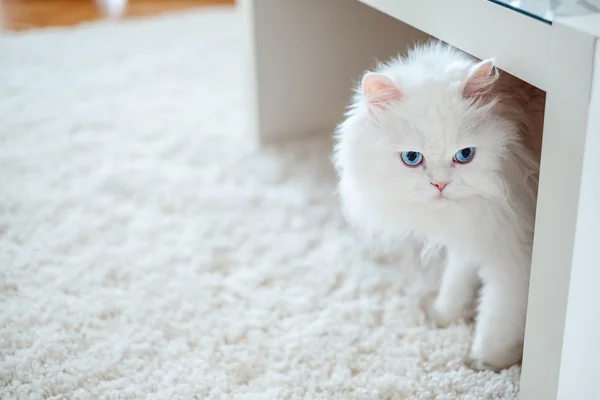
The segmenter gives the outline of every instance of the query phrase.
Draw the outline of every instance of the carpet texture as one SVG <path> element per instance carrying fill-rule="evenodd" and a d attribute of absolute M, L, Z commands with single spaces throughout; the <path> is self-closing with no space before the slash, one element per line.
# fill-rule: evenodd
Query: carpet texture
<path fill-rule="evenodd" d="M 397 256 L 373 256 L 346 226 L 339 213 L 330 161 L 330 131 L 318 138 L 257 150 L 247 126 L 241 20 L 236 11 L 215 9 L 117 23 L 103 22 L 72 28 L 0 34 L 0 399 L 514 399 L 518 390 L 519 366 L 500 373 L 469 371 L 460 363 L 473 333 L 470 326 L 457 324 L 445 329 L 432 329 L 419 309 L 420 296 L 434 284 L 431 272 Z"/>

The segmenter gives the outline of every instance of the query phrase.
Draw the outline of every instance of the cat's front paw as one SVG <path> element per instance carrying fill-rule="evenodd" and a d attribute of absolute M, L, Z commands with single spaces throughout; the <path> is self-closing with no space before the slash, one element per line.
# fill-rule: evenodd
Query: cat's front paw
<path fill-rule="evenodd" d="M 449 326 L 452 321 L 440 312 L 436 307 L 436 303 L 437 293 L 431 293 L 426 295 L 422 298 L 420 303 L 420 307 L 424 313 L 428 321 L 432 322 L 439 328 L 445 328 Z"/>
<path fill-rule="evenodd" d="M 464 359 L 464 364 L 469 368 L 475 371 L 481 371 L 490 370 L 495 372 L 499 372 L 502 368 L 498 369 L 498 368 L 488 364 L 482 359 L 474 357 L 469 353 Z"/>
<path fill-rule="evenodd" d="M 490 357 L 478 356 L 471 350 L 464 360 L 464 364 L 469 368 L 476 371 L 485 371 L 487 370 L 495 372 L 499 372 L 520 363 L 522 358 L 522 352 L 516 349 L 513 351 L 508 351 L 501 355 L 502 356 Z"/>

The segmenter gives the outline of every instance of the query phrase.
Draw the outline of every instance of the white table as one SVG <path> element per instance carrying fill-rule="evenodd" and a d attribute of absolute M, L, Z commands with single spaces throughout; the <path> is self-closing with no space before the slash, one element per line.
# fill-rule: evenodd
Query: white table
<path fill-rule="evenodd" d="M 249 68 L 256 137 L 262 144 L 315 133 L 329 133 L 342 118 L 353 85 L 363 70 L 372 67 L 375 59 L 385 60 L 417 39 L 434 36 L 479 58 L 495 57 L 498 67 L 546 91 L 546 104 L 537 215 L 520 396 L 521 400 L 600 400 L 600 262 L 595 256 L 595 247 L 600 248 L 600 44 L 600 12 L 600 0 L 524 0 L 520 1 L 456 0 L 240 0 L 247 19 L 249 54 L 252 58 Z"/>

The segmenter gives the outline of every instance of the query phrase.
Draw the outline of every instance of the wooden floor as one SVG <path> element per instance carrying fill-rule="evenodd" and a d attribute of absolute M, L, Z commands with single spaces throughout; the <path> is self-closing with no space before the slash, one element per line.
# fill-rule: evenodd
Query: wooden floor
<path fill-rule="evenodd" d="M 68 26 L 103 18 L 101 11 L 97 6 L 95 0 L 0 0 L 1 7 L 0 15 L 3 21 L 0 26 L 10 30 L 20 30 L 53 26 Z M 124 17 L 128 18 L 132 17 L 154 15 L 164 12 L 182 10 L 196 7 L 214 5 L 233 5 L 236 0 L 129 0 Z"/>

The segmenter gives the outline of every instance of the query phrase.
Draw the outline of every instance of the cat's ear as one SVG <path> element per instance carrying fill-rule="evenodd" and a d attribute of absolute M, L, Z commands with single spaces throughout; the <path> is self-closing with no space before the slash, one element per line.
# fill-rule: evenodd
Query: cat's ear
<path fill-rule="evenodd" d="M 466 99 L 471 99 L 480 97 L 490 90 L 491 87 L 498 77 L 498 73 L 494 65 L 494 59 L 487 59 L 475 64 L 469 71 L 466 82 L 463 89 L 463 97 Z"/>
<path fill-rule="evenodd" d="M 391 102 L 401 99 L 402 93 L 395 83 L 390 79 L 383 75 L 375 73 L 368 73 L 363 77 L 361 85 L 362 92 L 368 102 L 370 110 L 372 107 L 383 108 Z"/>

